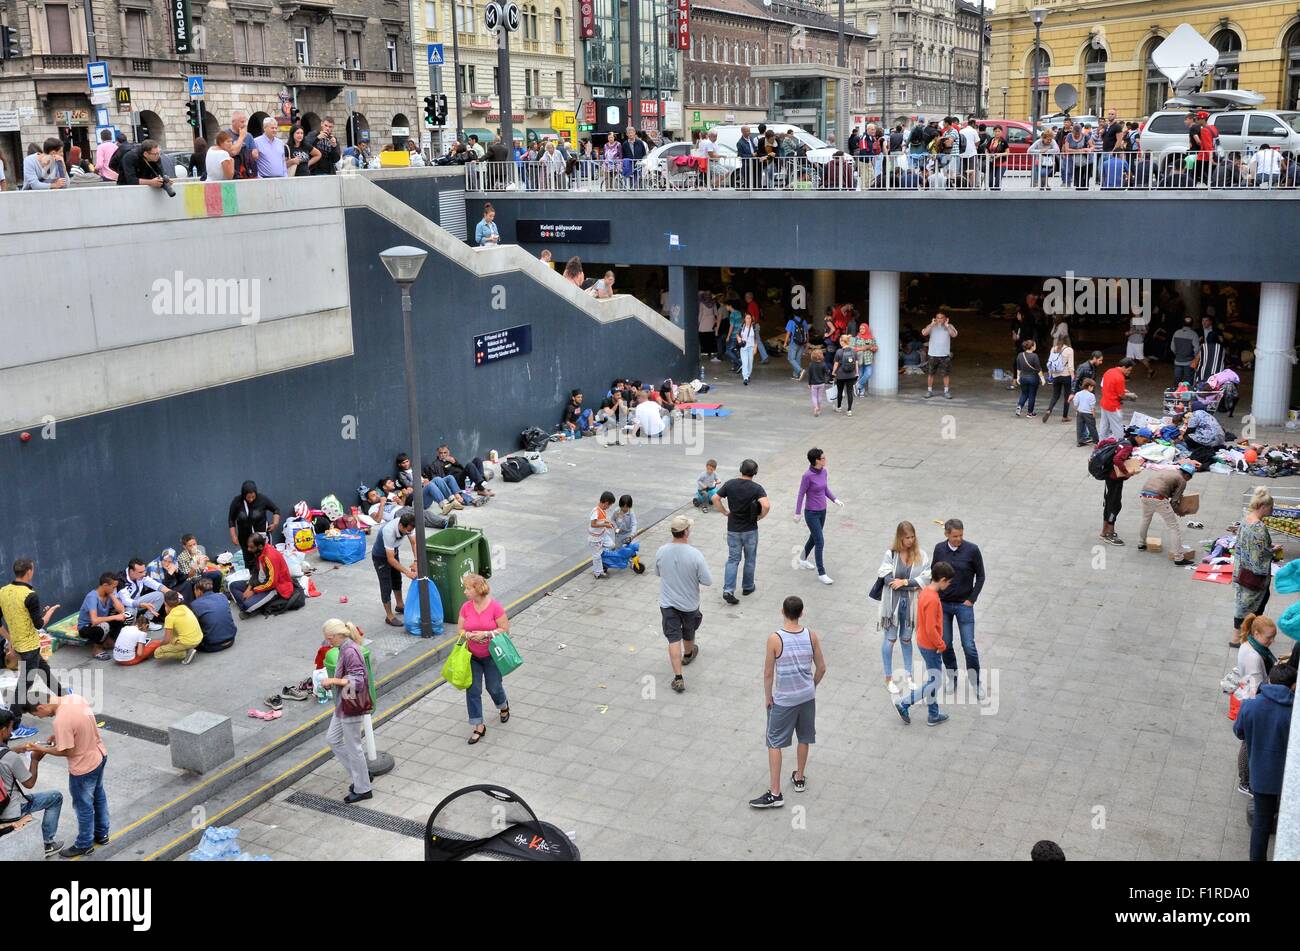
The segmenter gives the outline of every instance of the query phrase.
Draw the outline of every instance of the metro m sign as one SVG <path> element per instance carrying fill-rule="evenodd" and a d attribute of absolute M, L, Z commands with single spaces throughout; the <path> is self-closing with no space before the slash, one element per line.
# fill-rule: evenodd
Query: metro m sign
<path fill-rule="evenodd" d="M 580 0 L 579 8 L 580 10 L 580 38 L 585 39 L 593 38 L 595 34 L 594 0 Z"/>
<path fill-rule="evenodd" d="M 676 48 L 680 50 L 690 50 L 689 13 L 689 0 L 669 0 L 674 3 L 676 40 Z"/>

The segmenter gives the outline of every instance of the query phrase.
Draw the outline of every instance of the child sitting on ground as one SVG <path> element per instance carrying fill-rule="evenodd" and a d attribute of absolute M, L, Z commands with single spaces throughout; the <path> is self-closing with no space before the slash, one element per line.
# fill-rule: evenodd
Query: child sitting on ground
<path fill-rule="evenodd" d="M 615 528 L 615 548 L 622 548 L 631 542 L 637 531 L 637 523 L 635 514 L 632 510 L 633 500 L 629 494 L 623 494 L 618 501 L 619 509 L 615 514 L 613 520 Z"/>
<path fill-rule="evenodd" d="M 117 637 L 112 650 L 112 658 L 119 666 L 134 666 L 152 657 L 155 651 L 163 644 L 162 640 L 150 640 L 147 620 L 136 625 L 124 627 Z"/>
<path fill-rule="evenodd" d="M 706 462 L 706 469 L 697 480 L 697 489 L 693 501 L 693 505 L 706 511 L 712 510 L 712 500 L 721 485 L 721 481 L 717 474 L 717 460 L 711 459 Z"/>

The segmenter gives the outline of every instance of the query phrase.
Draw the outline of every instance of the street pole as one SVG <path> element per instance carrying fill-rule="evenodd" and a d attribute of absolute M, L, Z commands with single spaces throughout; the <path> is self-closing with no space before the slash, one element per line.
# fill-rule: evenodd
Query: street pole
<path fill-rule="evenodd" d="M 951 50 L 949 56 L 949 70 L 947 86 L 947 111 L 950 116 L 953 114 L 953 84 L 955 56 Z"/>
<path fill-rule="evenodd" d="M 88 51 L 89 59 L 92 61 L 98 60 L 97 45 L 95 32 L 93 0 L 85 0 L 84 4 L 85 10 Z"/>
<path fill-rule="evenodd" d="M 630 69 L 630 92 L 628 125 L 637 127 L 640 114 L 641 88 L 641 44 L 639 10 L 640 0 L 629 0 L 629 49 L 631 58 Z"/>
<path fill-rule="evenodd" d="M 456 9 L 453 1 L 453 8 L 451 12 L 451 26 L 453 53 L 454 87 L 457 142 L 465 142 L 463 129 L 461 76 L 459 68 L 458 33 L 456 18 Z"/>
<path fill-rule="evenodd" d="M 837 45 L 837 64 L 842 70 L 846 65 L 845 31 L 844 27 L 845 5 L 845 0 L 839 0 L 838 6 Z"/>
<path fill-rule="evenodd" d="M 411 455 L 414 462 L 413 494 L 411 500 L 411 508 L 415 518 L 415 538 L 418 594 L 421 614 L 421 638 L 433 637 L 430 614 L 430 601 L 427 580 L 428 576 L 427 553 L 425 546 L 425 533 L 423 491 L 421 480 L 422 462 L 416 383 L 415 352 L 412 318 L 412 303 L 409 283 L 400 284 L 405 354 L 405 367 L 410 435 Z"/>
<path fill-rule="evenodd" d="M 654 85 L 657 122 L 661 138 L 663 121 L 660 114 L 662 99 L 660 87 L 661 78 L 660 53 L 660 40 L 659 23 L 661 16 L 657 13 L 653 13 L 657 5 L 652 1 L 652 5 L 654 37 L 654 55 L 653 59 L 654 69 Z"/>
<path fill-rule="evenodd" d="M 975 100 L 975 114 L 977 118 L 985 118 L 983 106 L 983 77 L 985 22 L 985 11 L 984 0 L 976 0 L 979 4 L 979 22 L 976 91 Z"/>
<path fill-rule="evenodd" d="M 503 22 L 500 26 L 498 41 L 498 95 L 500 106 L 500 111 L 502 138 L 507 149 L 513 154 L 513 132 L 509 46 L 509 31 Z"/>
<path fill-rule="evenodd" d="M 1039 97 L 1038 93 L 1039 79 L 1039 67 L 1041 36 L 1041 22 L 1036 22 L 1033 59 L 1033 78 L 1031 112 L 1033 131 L 1038 132 L 1039 112 Z"/>

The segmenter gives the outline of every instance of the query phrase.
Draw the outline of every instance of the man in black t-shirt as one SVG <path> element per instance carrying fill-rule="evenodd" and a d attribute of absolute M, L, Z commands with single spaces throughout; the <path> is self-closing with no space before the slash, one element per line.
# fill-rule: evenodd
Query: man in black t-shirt
<path fill-rule="evenodd" d="M 759 469 L 753 459 L 745 459 L 740 466 L 740 477 L 727 481 L 712 499 L 714 507 L 727 516 L 728 559 L 724 574 L 723 599 L 733 605 L 740 603 L 735 595 L 736 574 L 743 555 L 744 561 L 741 593 L 747 596 L 755 591 L 755 572 L 758 537 L 758 522 L 770 512 L 770 503 L 764 488 L 753 479 Z"/>
<path fill-rule="evenodd" d="M 341 150 L 334 135 L 334 123 L 332 118 L 327 117 L 322 120 L 319 129 L 310 133 L 304 141 L 304 150 L 310 155 L 312 148 L 319 149 L 320 157 L 315 163 L 310 165 L 310 175 L 335 175 L 337 163 L 341 157 Z"/>
<path fill-rule="evenodd" d="M 1123 126 L 1117 119 L 1117 113 L 1113 108 L 1107 111 L 1106 120 L 1101 132 L 1103 151 L 1109 153 L 1115 150 L 1118 137 L 1123 130 Z"/>

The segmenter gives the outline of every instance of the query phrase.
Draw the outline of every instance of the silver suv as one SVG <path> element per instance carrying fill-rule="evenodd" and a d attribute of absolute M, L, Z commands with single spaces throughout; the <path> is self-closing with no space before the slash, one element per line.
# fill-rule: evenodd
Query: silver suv
<path fill-rule="evenodd" d="M 1251 110 L 1209 111 L 1209 122 L 1219 131 L 1219 151 L 1252 153 L 1266 144 L 1285 152 L 1300 153 L 1300 111 Z M 1160 156 L 1188 151 L 1189 144 L 1185 119 L 1190 110 L 1163 110 L 1152 115 L 1141 129 L 1140 142 L 1142 151 Z"/>

